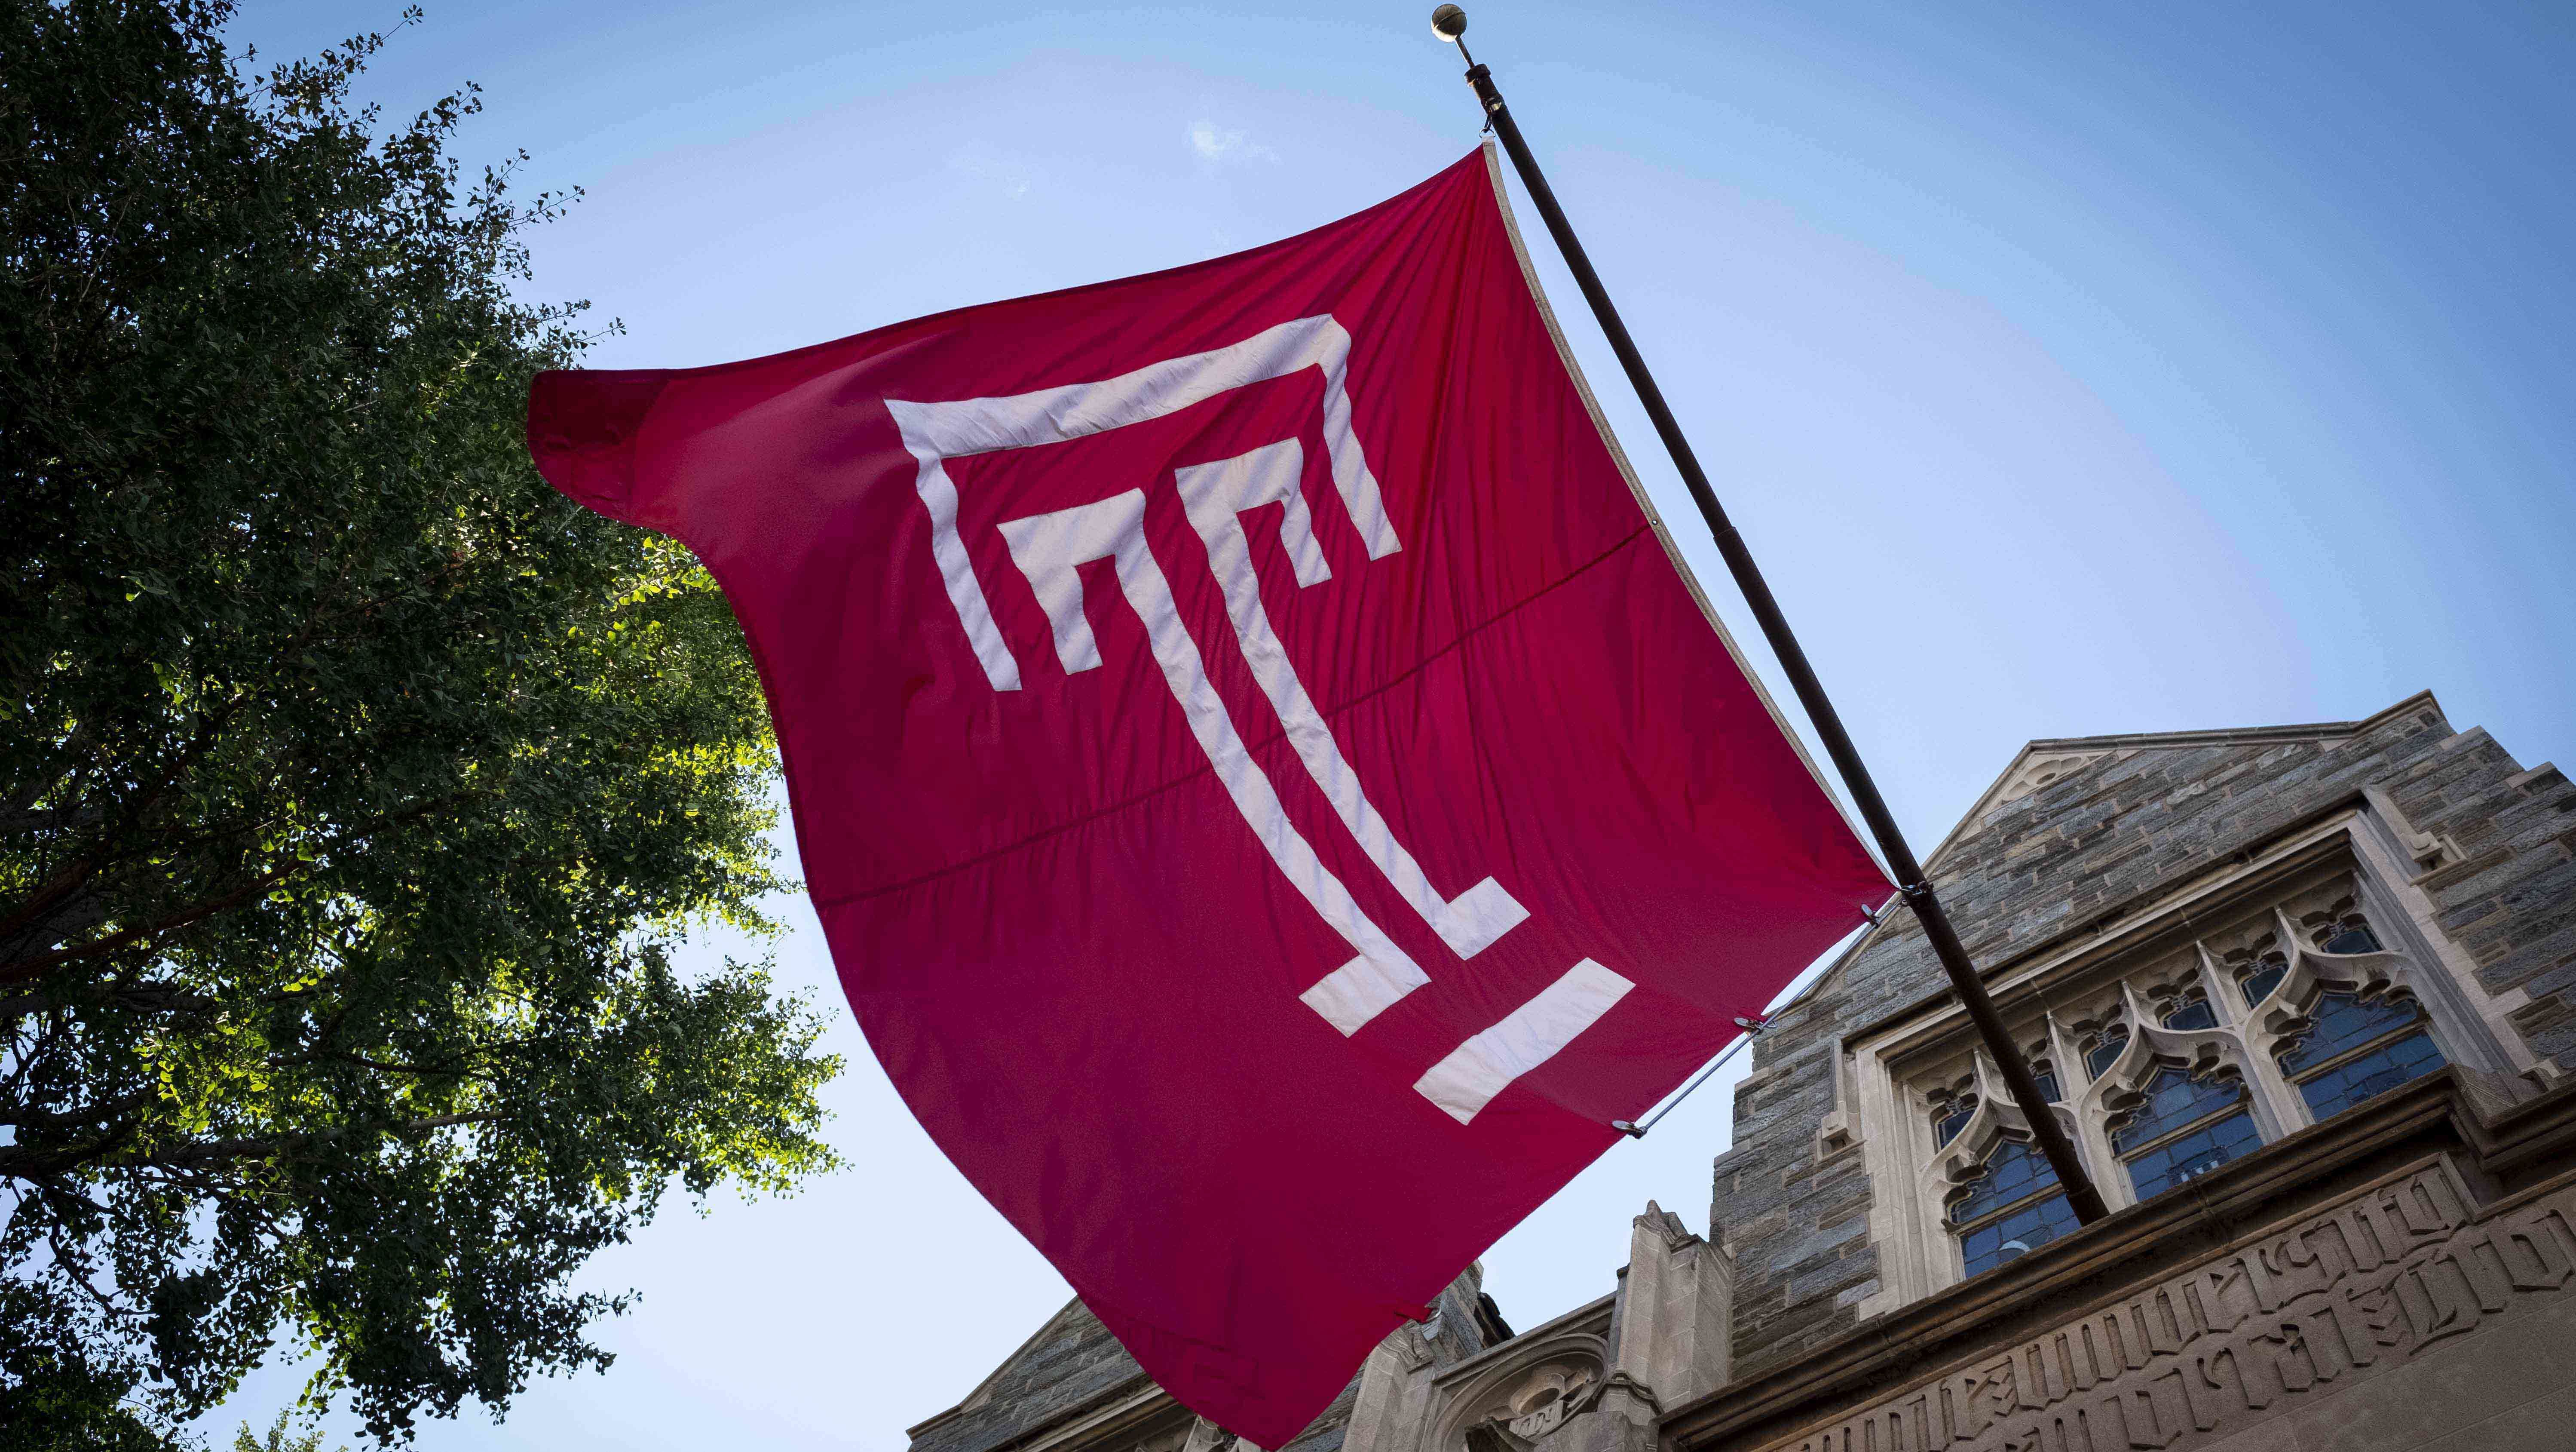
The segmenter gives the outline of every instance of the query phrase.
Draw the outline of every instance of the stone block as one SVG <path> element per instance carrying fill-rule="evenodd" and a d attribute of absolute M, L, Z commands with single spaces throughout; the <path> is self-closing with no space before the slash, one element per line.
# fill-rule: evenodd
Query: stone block
<path fill-rule="evenodd" d="M 1776 1274 L 1802 1265 L 1866 1234 L 1868 1221 L 1864 1215 L 1819 1230 L 1796 1241 L 1786 1248 L 1769 1256 L 1768 1264 Z"/>

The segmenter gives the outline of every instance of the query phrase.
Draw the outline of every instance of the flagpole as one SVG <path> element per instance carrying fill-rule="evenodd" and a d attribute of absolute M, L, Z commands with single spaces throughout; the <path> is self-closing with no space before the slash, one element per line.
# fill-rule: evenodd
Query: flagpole
<path fill-rule="evenodd" d="M 1467 17 L 1457 5 L 1443 4 L 1433 14 L 1434 33 L 1460 46 L 1467 79 L 1644 406 L 1823 746 L 1832 759 L 1965 1009 L 1994 1060 L 2080 1223 L 2089 1223 L 2109 1213 L 2069 1137 L 2053 1114 L 2019 1048 L 2014 1044 L 1935 892 L 1880 794 L 1755 562 L 1722 508 L 1700 464 L 1507 108 L 1486 65 L 1475 62 L 1462 41 Z"/>

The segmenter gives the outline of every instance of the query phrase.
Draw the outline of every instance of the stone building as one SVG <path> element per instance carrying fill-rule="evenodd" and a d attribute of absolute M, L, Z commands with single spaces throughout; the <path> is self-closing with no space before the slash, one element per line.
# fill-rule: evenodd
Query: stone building
<path fill-rule="evenodd" d="M 2111 1452 L 2116 1449 L 2576 1448 L 2576 1089 L 2561 1078 L 2576 1062 L 2576 789 L 2551 765 L 2524 769 L 2480 729 L 2456 733 L 2427 694 L 2355 723 L 2033 741 L 1928 860 L 1936 884 L 2114 1213 L 2079 1230 L 1909 915 L 1886 913 L 1762 1034 L 1736 1101 L 1734 1145 L 1715 1162 L 1710 1238 L 1650 1203 L 1604 1296 L 1514 1334 L 1471 1271 L 1444 1294 L 1431 1321 L 1389 1335 L 1339 1401 L 1292 1445 L 1299 1452 Z M 1066 1307 L 964 1402 L 912 1429 L 912 1452 L 1217 1452 L 1233 1439 L 1172 1404 L 1077 1303 Z"/>

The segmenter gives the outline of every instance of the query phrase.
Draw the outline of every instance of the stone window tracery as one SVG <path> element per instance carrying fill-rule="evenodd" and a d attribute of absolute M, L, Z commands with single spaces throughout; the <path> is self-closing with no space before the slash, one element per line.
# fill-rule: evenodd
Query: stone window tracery
<path fill-rule="evenodd" d="M 2512 1002 L 2481 984 L 2473 958 L 2448 936 L 2419 882 L 2421 862 L 2388 845 L 2409 840 L 2378 802 L 2302 826 L 2086 925 L 2073 920 L 2019 961 L 1995 966 L 1996 995 L 2054 1114 L 2114 1210 L 2153 1198 L 2452 1064 L 2508 1096 L 2519 1079 L 2541 1080 L 2529 1042 L 2511 1031 Z M 1987 1270 L 2074 1228 L 2021 1110 L 1962 1012 L 1935 999 L 1846 1039 L 1834 1115 L 1876 1185 L 1913 1190 L 1876 1196 L 1870 1222 L 1883 1282 L 1859 1307 L 1870 1317 Z"/>
<path fill-rule="evenodd" d="M 2274 951 L 2262 955 L 2253 966 L 2239 974 L 2238 981 L 2244 1003 L 2249 1007 L 2260 1005 L 2271 993 L 2288 971 L 2288 960 L 2284 954 Z"/>
<path fill-rule="evenodd" d="M 2410 961 L 2389 949 L 2361 901 L 2358 881 L 2346 875 L 2247 913 L 2229 929 L 2162 953 L 2050 1014 L 2026 1052 L 2043 1091 L 2115 1205 L 2144 1201 L 2444 1065 L 2436 1027 L 2409 984 Z M 1932 1159 L 1925 1178 L 1961 1275 L 1976 1275 L 2074 1228 L 2054 1175 L 2030 1141 L 2029 1126 L 1983 1051 L 1972 1051 L 1966 1076 L 1951 1068 L 1918 1099 Z M 2081 1068 L 2071 1093 L 2055 1067 L 2070 1061 Z"/>
<path fill-rule="evenodd" d="M 2086 1036 L 2085 1041 L 2084 1060 L 2088 1075 L 2098 1081 L 2119 1059 L 2128 1042 L 2129 1034 L 2125 1025 L 2114 1024 Z"/>
<path fill-rule="evenodd" d="M 2063 1102 L 2064 1097 L 2052 1063 L 2047 1059 L 2034 1054 L 2029 1057 L 2034 1079 L 2040 1089 L 2043 1099 L 2051 1103 Z"/>
<path fill-rule="evenodd" d="M 1941 1091 L 1933 1099 L 1933 1121 L 1936 1146 L 1946 1146 L 1965 1128 L 1973 1116 L 1977 1103 L 1977 1096 L 1972 1092 Z"/>
<path fill-rule="evenodd" d="M 2160 1019 L 2163 1026 L 2169 1029 L 2205 1029 L 2217 1026 L 2216 1011 L 2201 988 L 2194 987 L 2164 1002 Z"/>

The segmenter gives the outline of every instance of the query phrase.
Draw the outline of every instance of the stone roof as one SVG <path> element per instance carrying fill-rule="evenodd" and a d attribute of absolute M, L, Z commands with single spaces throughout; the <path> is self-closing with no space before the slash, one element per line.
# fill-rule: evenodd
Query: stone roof
<path fill-rule="evenodd" d="M 912 1452 L 976 1452 L 1014 1439 L 1021 1433 L 1132 1382 L 1141 1381 L 1145 1375 L 1125 1350 L 1079 1299 L 1070 1300 L 993 1371 L 961 1403 L 908 1429 Z"/>

